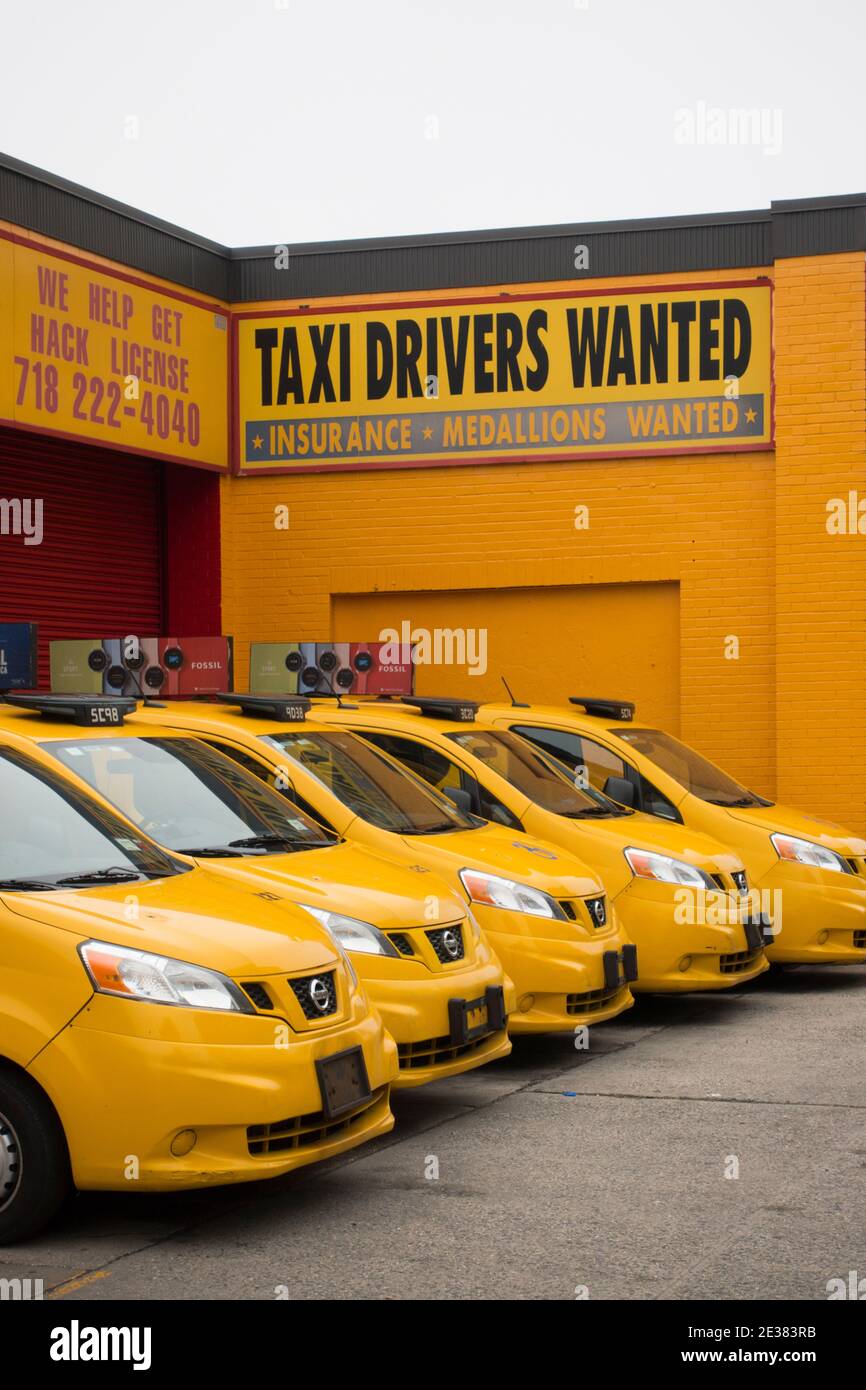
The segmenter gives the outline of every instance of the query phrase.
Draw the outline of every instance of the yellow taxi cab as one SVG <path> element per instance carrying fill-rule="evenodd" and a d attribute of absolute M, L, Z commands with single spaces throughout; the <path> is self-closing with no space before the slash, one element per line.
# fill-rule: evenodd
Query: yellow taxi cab
<path fill-rule="evenodd" d="M 465 812 L 361 738 L 308 718 L 308 698 L 233 694 L 220 697 L 220 703 L 173 702 L 164 708 L 142 708 L 135 720 L 188 732 L 265 780 L 332 832 L 402 862 L 415 872 L 435 871 L 469 906 L 517 989 L 517 1007 L 508 1020 L 510 1033 L 565 1032 L 614 1017 L 633 1004 L 630 986 L 639 972 L 637 952 L 624 933 L 597 874 L 566 851 Z"/>
<path fill-rule="evenodd" d="M 372 849 L 354 845 L 329 832 L 231 759 L 184 733 L 136 722 L 134 700 L 100 708 L 113 722 L 86 728 L 63 718 L 55 697 L 11 694 L 0 708 L 0 732 L 26 739 L 64 775 L 96 792 L 160 846 L 221 867 L 223 877 L 254 878 L 260 886 L 303 908 L 326 929 L 349 957 L 366 991 L 398 1045 L 399 1071 L 394 1086 L 416 1086 L 466 1071 L 508 1055 L 507 1015 L 514 1001 L 514 988 L 464 902 L 433 874 L 422 877 Z"/>
<path fill-rule="evenodd" d="M 265 1179 L 344 1152 L 393 1128 L 388 1089 L 397 1073 L 396 1047 L 359 986 L 349 960 L 318 921 L 275 894 L 166 852 L 43 759 L 37 761 L 25 741 L 0 731 L 0 938 L 0 1245 L 27 1238 L 49 1222 L 73 1190 L 168 1191 Z"/>
<path fill-rule="evenodd" d="M 599 874 L 628 936 L 639 948 L 640 972 L 633 990 L 684 991 L 726 988 L 754 978 L 769 968 L 762 945 L 769 923 L 749 911 L 745 870 L 739 855 L 705 835 L 625 809 L 592 788 L 576 785 L 555 762 L 513 733 L 478 722 L 479 707 L 472 701 L 406 697 L 400 702 L 355 700 L 351 709 L 316 703 L 316 716 L 329 724 L 352 729 L 436 787 L 489 821 L 539 836 L 575 853 Z"/>
<path fill-rule="evenodd" d="M 771 801 L 743 787 L 735 779 L 688 746 L 663 731 L 634 724 L 635 706 L 629 701 L 571 697 L 569 707 L 485 705 L 478 710 L 478 721 L 519 734 L 572 768 L 583 768 L 589 781 L 617 801 L 654 817 L 711 835 L 734 850 L 746 865 L 753 894 L 773 920 L 773 935 L 766 949 L 769 961 L 781 963 L 841 963 L 866 961 L 866 840 L 834 824 Z"/>

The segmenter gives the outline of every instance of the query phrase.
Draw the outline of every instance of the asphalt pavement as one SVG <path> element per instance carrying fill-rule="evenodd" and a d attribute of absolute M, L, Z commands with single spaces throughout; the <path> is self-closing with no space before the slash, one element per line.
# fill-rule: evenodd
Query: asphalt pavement
<path fill-rule="evenodd" d="M 826 1299 L 828 1280 L 866 1274 L 866 968 L 774 970 L 751 985 L 713 995 L 645 996 L 622 1019 L 591 1029 L 589 1050 L 577 1052 L 570 1037 L 517 1039 L 511 1058 L 471 1075 L 396 1096 L 397 1127 L 389 1137 L 338 1159 L 266 1184 L 167 1196 L 84 1194 L 37 1240 L 0 1251 L 0 1278 L 42 1279 L 45 1298 L 61 1300 L 334 1299 Z"/>

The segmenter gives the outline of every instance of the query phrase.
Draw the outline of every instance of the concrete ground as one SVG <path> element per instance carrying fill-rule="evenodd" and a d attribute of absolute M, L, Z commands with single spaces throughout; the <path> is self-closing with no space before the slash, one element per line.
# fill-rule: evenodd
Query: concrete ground
<path fill-rule="evenodd" d="M 396 1097 L 397 1127 L 388 1138 L 325 1165 L 267 1184 L 169 1197 L 84 1194 L 61 1222 L 38 1240 L 0 1252 L 0 1278 L 43 1278 L 46 1297 L 64 1300 L 145 1299 L 483 1298 L 560 1299 L 827 1299 L 827 1280 L 866 1272 L 866 969 L 773 971 L 751 986 L 717 995 L 645 996 L 621 1020 L 592 1029 L 589 1052 L 576 1052 L 570 1038 L 517 1040 L 511 1058 L 477 1073 Z"/>

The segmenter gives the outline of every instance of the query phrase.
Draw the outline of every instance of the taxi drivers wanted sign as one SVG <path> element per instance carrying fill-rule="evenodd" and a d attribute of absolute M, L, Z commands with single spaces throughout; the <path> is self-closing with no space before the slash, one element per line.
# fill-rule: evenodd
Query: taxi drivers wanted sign
<path fill-rule="evenodd" d="M 236 316 L 236 363 L 239 403 L 234 466 L 242 473 L 400 467 L 767 448 L 772 442 L 771 377 L 771 287 L 760 278 L 663 286 L 552 290 L 417 301 L 239 312 Z"/>

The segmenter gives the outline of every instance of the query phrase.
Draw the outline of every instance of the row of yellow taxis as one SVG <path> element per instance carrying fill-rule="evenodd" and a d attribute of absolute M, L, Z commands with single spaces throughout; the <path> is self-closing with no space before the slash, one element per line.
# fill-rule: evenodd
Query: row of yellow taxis
<path fill-rule="evenodd" d="M 311 701 L 293 696 L 229 694 L 212 703 L 142 703 L 118 697 L 10 695 L 0 707 L 0 923 L 5 951 L 0 983 L 0 1243 L 26 1238 L 52 1218 L 74 1189 L 169 1190 L 271 1177 L 345 1151 L 391 1129 L 390 1090 L 446 1078 L 506 1057 L 520 1032 L 573 1034 L 631 1008 L 634 992 L 721 989 L 752 979 L 778 962 L 866 961 L 866 841 L 764 800 L 664 732 L 637 727 L 627 702 L 577 698 L 562 708 L 431 699 Z"/>

